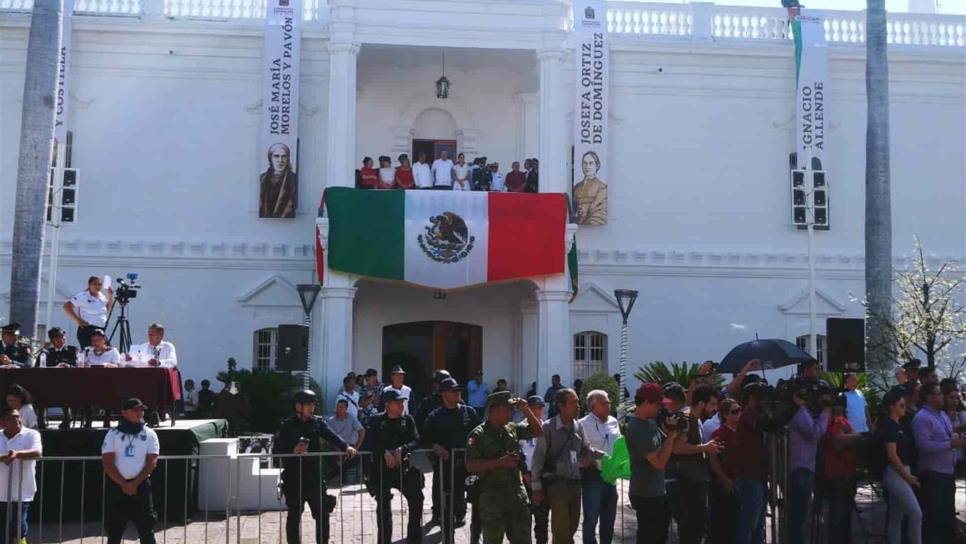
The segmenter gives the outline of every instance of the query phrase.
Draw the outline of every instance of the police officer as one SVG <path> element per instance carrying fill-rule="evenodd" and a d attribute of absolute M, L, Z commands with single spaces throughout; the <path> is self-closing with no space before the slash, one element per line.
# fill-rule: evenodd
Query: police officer
<path fill-rule="evenodd" d="M 479 497 L 476 504 L 480 509 L 483 544 L 501 544 L 505 535 L 511 544 L 531 542 L 531 521 L 527 496 L 522 480 L 525 464 L 518 440 L 542 436 L 542 424 L 529 408 L 525 399 L 513 399 L 508 391 L 490 393 L 487 399 L 488 420 L 471 432 L 467 442 L 466 461 L 467 470 L 479 476 Z M 514 405 L 526 416 L 527 424 L 511 422 Z"/>
<path fill-rule="evenodd" d="M 399 489 L 408 502 L 409 511 L 406 541 L 411 544 L 422 542 L 421 516 L 422 512 L 424 479 L 422 473 L 409 463 L 409 455 L 418 447 L 419 435 L 413 417 L 404 413 L 406 398 L 397 389 L 386 389 L 381 396 L 385 411 L 369 418 L 366 423 L 366 432 L 363 451 L 372 452 L 373 461 L 369 466 L 366 482 L 368 491 L 377 501 L 378 544 L 390 544 L 392 540 L 392 515 L 391 510 L 392 488 Z"/>
<path fill-rule="evenodd" d="M 53 327 L 47 332 L 50 345 L 40 351 L 36 363 L 38 367 L 47 367 L 70 368 L 77 366 L 78 350 L 76 346 L 67 345 L 65 338 L 65 331 L 58 327 Z M 61 430 L 69 427 L 71 420 L 71 414 L 68 407 L 63 407 L 64 418 L 60 426 Z M 45 413 L 44 407 L 37 407 L 39 428 L 46 428 Z"/>
<path fill-rule="evenodd" d="M 434 372 L 432 384 L 432 394 L 424 398 L 419 404 L 414 417 L 420 436 L 425 439 L 426 429 L 425 424 L 431 412 L 438 408 L 443 404 L 440 392 L 440 383 L 447 378 L 451 378 L 450 372 L 441 369 Z M 434 483 L 432 497 L 432 518 L 429 525 L 439 525 L 440 521 L 439 494 L 436 486 Z M 464 445 L 460 443 L 460 448 Z M 434 461 L 431 456 L 430 461 Z"/>
<path fill-rule="evenodd" d="M 19 340 L 20 328 L 20 323 L 10 323 L 0 328 L 0 367 L 11 368 L 27 368 L 33 366 L 33 360 L 31 350 L 29 343 Z"/>
<path fill-rule="evenodd" d="M 312 516 L 316 523 L 316 542 L 321 544 L 329 540 L 329 516 L 335 505 L 335 499 L 327 494 L 321 456 L 307 458 L 299 457 L 308 453 L 321 453 L 323 440 L 333 445 L 351 459 L 356 455 L 356 450 L 334 433 L 324 419 L 315 415 L 318 398 L 312 390 L 304 390 L 295 394 L 294 405 L 295 414 L 282 422 L 275 438 L 276 451 L 283 454 L 295 454 L 295 457 L 282 457 L 281 485 L 287 508 L 286 530 L 287 540 L 290 544 L 301 544 L 300 526 L 304 503 L 308 502 Z"/>
<path fill-rule="evenodd" d="M 480 425 L 480 419 L 475 409 L 460 402 L 461 398 L 461 388 L 454 378 L 449 377 L 440 381 L 440 393 L 442 406 L 432 411 L 426 421 L 425 426 L 426 432 L 423 436 L 423 444 L 432 449 L 437 459 L 433 464 L 433 505 L 440 505 L 439 511 L 434 511 L 434 519 L 443 521 L 442 529 L 445 541 L 449 541 L 452 537 L 454 528 L 463 525 L 466 512 L 465 480 L 467 476 L 465 466 L 465 455 L 453 452 L 454 448 L 464 448 L 471 431 Z"/>

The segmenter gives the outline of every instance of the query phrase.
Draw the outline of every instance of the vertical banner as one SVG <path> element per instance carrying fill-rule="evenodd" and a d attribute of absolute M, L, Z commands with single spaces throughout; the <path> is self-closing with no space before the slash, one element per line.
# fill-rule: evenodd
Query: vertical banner
<path fill-rule="evenodd" d="M 825 170 L 825 155 L 826 141 L 825 137 L 826 119 L 825 99 L 828 70 L 828 55 L 822 16 L 820 12 L 814 11 L 807 14 L 802 12 L 795 16 L 791 22 L 795 41 L 797 89 L 796 94 L 796 147 L 798 168 L 805 170 Z"/>
<path fill-rule="evenodd" d="M 264 31 L 262 123 L 259 155 L 264 158 L 260 159 L 259 196 L 259 218 L 294 218 L 297 206 L 298 190 L 297 171 L 301 18 L 302 14 L 301 0 L 268 0 Z"/>
<path fill-rule="evenodd" d="M 72 15 L 74 0 L 64 0 L 63 4 L 62 27 L 62 40 L 59 59 L 55 120 L 55 137 L 58 146 L 66 145 L 69 98 L 68 91 L 69 65 L 72 31 Z"/>
<path fill-rule="evenodd" d="M 608 178 L 609 102 L 609 47 L 607 36 L 606 2 L 602 0 L 573 0 L 573 13 L 575 32 L 575 88 L 574 117 L 573 204 L 577 225 L 606 225 L 608 218 Z"/>

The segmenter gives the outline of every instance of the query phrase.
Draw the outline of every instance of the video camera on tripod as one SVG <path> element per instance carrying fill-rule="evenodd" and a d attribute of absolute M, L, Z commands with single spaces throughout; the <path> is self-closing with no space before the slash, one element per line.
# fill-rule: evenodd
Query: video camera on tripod
<path fill-rule="evenodd" d="M 137 284 L 139 273 L 126 273 L 126 279 L 120 277 L 114 278 L 118 286 L 115 292 L 115 297 L 118 303 L 125 306 L 131 299 L 136 297 L 141 286 Z"/>

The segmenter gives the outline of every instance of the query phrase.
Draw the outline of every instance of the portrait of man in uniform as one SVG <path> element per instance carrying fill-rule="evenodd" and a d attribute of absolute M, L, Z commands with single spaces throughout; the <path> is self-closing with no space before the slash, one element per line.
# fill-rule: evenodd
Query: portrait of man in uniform
<path fill-rule="evenodd" d="M 600 159 L 595 151 L 588 151 L 583 154 L 582 161 L 582 171 L 584 176 L 582 180 L 574 185 L 573 192 L 573 200 L 576 216 L 576 224 L 581 225 L 605 225 L 607 221 L 607 185 L 597 177 L 601 164 Z"/>
<path fill-rule="evenodd" d="M 260 189 L 259 218 L 294 218 L 297 205 L 298 184 L 297 175 L 293 170 L 290 150 L 288 146 L 282 143 L 275 143 L 270 146 L 267 152 L 268 166 L 264 173 L 260 177 Z"/>

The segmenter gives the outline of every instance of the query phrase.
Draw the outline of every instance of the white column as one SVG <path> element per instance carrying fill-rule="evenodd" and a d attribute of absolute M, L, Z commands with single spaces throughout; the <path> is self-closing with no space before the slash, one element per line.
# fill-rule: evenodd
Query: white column
<path fill-rule="evenodd" d="M 342 379 L 352 369 L 353 363 L 354 296 L 357 290 L 354 286 L 356 280 L 354 276 L 333 270 L 326 265 L 323 286 L 319 296 L 320 319 L 313 324 L 319 348 L 315 352 L 319 354 L 318 358 L 313 358 L 313 368 L 317 365 L 316 378 L 322 388 L 325 412 L 331 410 L 329 399 L 342 387 Z M 329 227 L 328 218 L 317 218 L 316 223 L 320 231 L 323 250 L 327 250 L 327 243 Z"/>
<path fill-rule="evenodd" d="M 566 131 L 569 129 L 566 116 L 564 94 L 566 90 L 563 81 L 563 64 L 564 50 L 556 48 L 541 50 L 538 54 L 540 66 L 540 81 L 539 98 L 540 106 L 539 129 L 539 174 L 540 192 L 569 192 L 569 176 L 566 171 L 567 162 Z"/>
<path fill-rule="evenodd" d="M 329 58 L 329 92 L 326 158 L 326 186 L 354 186 L 354 180 L 356 137 L 357 72 L 358 44 L 346 41 L 333 41 L 328 44 Z"/>
<path fill-rule="evenodd" d="M 571 353 L 571 339 L 569 317 L 569 302 L 571 294 L 568 290 L 538 290 L 536 294 L 538 305 L 538 363 L 537 372 L 538 394 L 542 394 L 551 383 L 550 377 L 554 374 L 559 374 L 562 383 L 569 387 L 573 380 L 573 367 Z"/>

